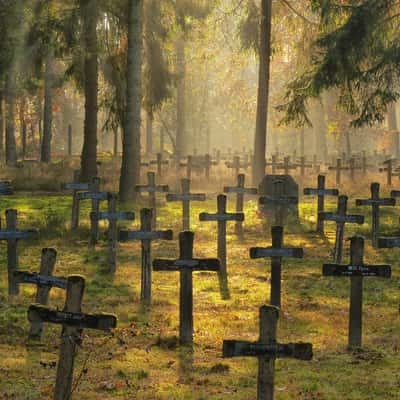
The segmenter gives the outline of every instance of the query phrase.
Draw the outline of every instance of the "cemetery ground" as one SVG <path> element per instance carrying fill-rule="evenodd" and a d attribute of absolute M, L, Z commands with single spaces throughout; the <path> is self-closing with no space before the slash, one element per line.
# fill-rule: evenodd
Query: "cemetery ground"
<path fill-rule="evenodd" d="M 249 259 L 249 248 L 255 246 L 269 246 L 271 242 L 270 229 L 258 215 L 256 198 L 245 203 L 244 240 L 234 236 L 234 223 L 228 224 L 228 275 L 231 299 L 221 299 L 217 275 L 211 272 L 194 272 L 194 353 L 178 346 L 179 274 L 153 272 L 153 303 L 147 310 L 140 306 L 140 242 L 122 243 L 118 251 L 116 276 L 106 273 L 104 265 L 107 255 L 107 241 L 101 240 L 94 250 L 88 248 L 89 230 L 89 203 L 81 206 L 82 225 L 76 233 L 69 232 L 71 196 L 26 195 L 22 194 L 1 199 L 2 217 L 7 208 L 17 208 L 19 228 L 39 228 L 40 238 L 19 243 L 19 269 L 38 271 L 42 247 L 53 247 L 58 250 L 54 276 L 83 275 L 87 278 L 82 310 L 86 312 L 112 312 L 118 316 L 118 327 L 111 336 L 87 329 L 75 363 L 74 398 L 83 400 L 107 399 L 254 399 L 257 385 L 257 358 L 222 359 L 222 339 L 258 340 L 259 306 L 268 303 L 269 295 L 270 259 Z M 392 264 L 393 275 L 391 280 L 364 279 L 363 350 L 347 352 L 349 293 L 350 280 L 322 277 L 322 263 L 332 261 L 335 224 L 327 222 L 325 239 L 314 233 L 316 221 L 316 198 L 303 197 L 300 208 L 300 224 L 288 222 L 283 242 L 288 246 L 304 247 L 304 259 L 287 259 L 283 260 L 282 310 L 279 321 L 278 336 L 281 342 L 309 342 L 313 343 L 314 357 L 310 362 L 280 359 L 276 361 L 276 399 L 311 399 L 379 400 L 400 398 L 400 320 L 399 316 L 400 250 L 376 250 L 366 241 L 365 263 Z M 34 300 L 35 287 L 21 285 L 21 294 L 9 304 L 7 290 L 6 244 L 0 243 L 0 399 L 34 400 L 51 398 L 54 384 L 60 332 L 60 325 L 46 324 L 41 344 L 29 343 L 27 339 L 29 328 L 27 309 Z M 199 222 L 198 215 L 202 211 L 215 212 L 217 196 L 211 195 L 204 203 L 193 203 L 191 209 L 191 225 L 195 234 L 194 255 L 200 257 L 216 257 L 216 223 Z M 157 241 L 152 244 L 152 257 L 176 258 L 178 254 L 177 235 L 181 228 L 181 205 L 160 200 L 158 228 L 174 230 L 174 241 Z M 349 211 L 367 215 L 364 226 L 346 225 L 345 238 L 355 233 L 370 237 L 370 207 L 354 207 L 354 198 L 369 198 L 369 184 L 356 191 L 342 190 L 349 198 Z M 388 236 L 399 232 L 399 206 L 381 209 L 381 233 Z M 62 289 L 51 289 L 49 305 L 61 309 L 65 300 Z M 140 206 L 124 205 L 124 209 L 136 211 L 136 222 L 119 225 L 123 227 L 138 227 Z M 336 210 L 336 198 L 328 198 L 326 210 Z M 346 240 L 343 262 L 348 262 L 349 244 Z M 234 211 L 234 197 L 228 201 L 228 210 Z M 107 225 L 101 223 L 102 240 Z M 382 194 L 390 189 L 382 186 Z"/>

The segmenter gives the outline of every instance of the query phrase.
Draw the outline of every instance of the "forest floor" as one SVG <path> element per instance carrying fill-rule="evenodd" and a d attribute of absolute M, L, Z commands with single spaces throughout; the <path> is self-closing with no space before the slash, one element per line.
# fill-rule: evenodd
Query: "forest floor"
<path fill-rule="evenodd" d="M 86 330 L 76 360 L 73 398 L 81 400 L 107 399 L 213 399 L 248 400 L 256 398 L 257 360 L 252 358 L 222 359 L 222 339 L 258 340 L 258 308 L 269 301 L 269 260 L 249 260 L 249 247 L 270 245 L 270 229 L 257 214 L 255 199 L 246 202 L 245 239 L 235 237 L 233 222 L 228 227 L 228 269 L 231 300 L 221 300 L 217 275 L 213 273 L 194 273 L 194 354 L 178 347 L 179 273 L 153 273 L 153 305 L 147 310 L 140 307 L 140 243 L 123 243 L 118 252 L 118 265 L 115 277 L 108 274 L 104 266 L 106 242 L 101 239 L 95 251 L 88 248 L 89 225 L 87 205 L 81 208 L 82 226 L 76 234 L 68 231 L 71 196 L 18 195 L 1 199 L 1 212 L 8 208 L 18 208 L 19 228 L 39 228 L 40 239 L 19 242 L 20 269 L 38 271 L 42 247 L 55 247 L 58 252 L 55 275 L 83 274 L 86 278 L 83 312 L 110 312 L 118 315 L 118 327 L 112 335 Z M 394 276 L 390 279 L 365 278 L 364 293 L 363 350 L 347 352 L 348 309 L 349 305 L 349 279 L 322 277 L 322 263 L 332 261 L 335 223 L 326 223 L 326 238 L 315 235 L 316 199 L 304 197 L 300 207 L 300 222 L 288 224 L 284 240 L 286 245 L 304 247 L 304 260 L 286 259 L 283 265 L 283 302 L 278 331 L 279 342 L 312 342 L 314 347 L 313 361 L 280 360 L 276 362 L 276 399 L 328 400 L 379 400 L 400 398 L 400 273 L 399 268 L 400 250 L 374 250 L 366 240 L 365 263 L 390 263 Z M 28 305 L 34 302 L 35 288 L 26 285 L 22 287 L 20 296 L 10 302 L 7 295 L 6 244 L 1 243 L 0 252 L 0 399 L 34 400 L 51 399 L 55 377 L 60 327 L 47 325 L 40 346 L 26 341 L 29 326 L 26 313 Z M 215 212 L 216 203 L 214 194 L 204 203 L 193 203 L 191 218 L 195 237 L 195 255 L 199 257 L 216 257 L 216 223 L 198 222 L 198 213 L 204 211 Z M 181 209 L 179 204 L 166 204 L 161 200 L 159 211 L 159 228 L 175 230 L 175 240 L 153 242 L 153 257 L 177 257 L 177 234 L 181 227 Z M 362 226 L 346 225 L 346 238 L 356 233 L 369 237 L 370 208 L 354 207 L 354 198 L 369 196 L 369 188 L 366 184 L 364 189 L 352 194 L 349 205 L 351 211 L 367 215 L 367 223 Z M 399 224 L 399 208 L 384 207 L 382 211 L 382 234 L 394 234 Z M 50 306 L 62 308 L 64 292 L 55 288 L 50 295 Z M 336 209 L 336 199 L 330 197 L 326 209 Z M 348 260 L 348 244 L 346 240 L 344 262 Z M 234 197 L 229 200 L 229 209 L 234 210 Z"/>

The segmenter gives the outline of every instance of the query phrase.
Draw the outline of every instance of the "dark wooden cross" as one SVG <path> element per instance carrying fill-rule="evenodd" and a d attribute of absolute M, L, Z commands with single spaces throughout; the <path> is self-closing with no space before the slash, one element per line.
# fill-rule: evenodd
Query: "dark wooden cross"
<path fill-rule="evenodd" d="M 244 197 L 246 194 L 253 195 L 257 195 L 259 189 L 255 188 L 245 188 L 245 174 L 239 174 L 237 178 L 237 186 L 225 186 L 223 191 L 226 193 L 236 193 L 236 213 L 243 213 L 244 203 Z M 235 233 L 241 236 L 243 233 L 243 225 L 242 221 L 237 221 L 235 227 Z"/>
<path fill-rule="evenodd" d="M 100 178 L 95 177 L 97 178 L 93 178 L 92 183 L 89 188 L 89 191 L 85 192 L 79 192 L 77 196 L 79 201 L 87 200 L 91 200 L 91 213 L 97 214 L 100 210 L 100 202 L 108 200 L 109 194 L 108 192 L 100 192 Z M 97 242 L 98 238 L 98 219 L 91 219 L 91 234 L 89 244 L 94 247 Z"/>
<path fill-rule="evenodd" d="M 363 277 L 372 277 L 391 278 L 391 267 L 388 265 L 366 265 L 363 260 L 364 250 L 364 238 L 355 236 L 350 239 L 351 243 L 350 248 L 350 264 L 345 265 L 337 264 L 323 264 L 323 276 L 346 277 L 351 277 L 350 302 L 349 329 L 349 336 L 348 340 L 349 348 L 354 348 L 361 347 L 362 343 L 362 316 L 363 282 Z"/>
<path fill-rule="evenodd" d="M 182 194 L 167 194 L 166 199 L 169 202 L 173 202 L 178 201 L 182 202 L 182 206 L 183 212 L 182 211 L 183 225 L 183 230 L 186 231 L 190 230 L 190 201 L 205 201 L 206 198 L 205 194 L 194 194 L 190 193 L 190 179 L 181 179 Z"/>
<path fill-rule="evenodd" d="M 118 237 L 118 221 L 132 221 L 135 219 L 135 215 L 133 212 L 123 211 L 117 211 L 117 201 L 118 197 L 117 194 L 112 193 L 108 193 L 108 211 L 104 212 L 91 213 L 90 216 L 91 220 L 96 219 L 97 221 L 106 220 L 108 221 L 108 258 L 107 262 L 110 273 L 115 273 L 116 269 L 116 260 Z"/>
<path fill-rule="evenodd" d="M 290 205 L 294 205 L 298 204 L 298 198 L 294 196 L 288 196 L 283 194 L 284 190 L 284 181 L 280 179 L 276 179 L 273 183 L 274 189 L 274 196 L 263 196 L 259 198 L 259 203 L 262 205 L 271 205 L 273 206 L 275 222 L 274 224 L 279 226 L 284 225 L 285 220 L 288 209 Z"/>
<path fill-rule="evenodd" d="M 31 323 L 39 323 L 47 322 L 62 325 L 61 341 L 59 353 L 59 359 L 57 367 L 56 381 L 54 391 L 54 400 L 63 400 L 71 398 L 74 360 L 76 353 L 76 346 L 82 343 L 82 329 L 90 329 L 110 331 L 117 326 L 117 319 L 115 315 L 109 314 L 85 314 L 81 313 L 81 306 L 85 283 L 85 279 L 80 276 L 71 276 L 67 278 L 66 291 L 66 301 L 63 311 L 58 310 L 39 305 L 31 305 L 28 310 L 28 318 Z"/>
<path fill-rule="evenodd" d="M 336 166 L 329 166 L 328 169 L 331 170 L 335 170 L 336 172 L 336 185 L 340 185 L 341 183 L 341 171 L 343 170 L 347 170 L 348 168 L 349 167 L 342 166 L 342 159 L 338 158 L 336 162 Z"/>
<path fill-rule="evenodd" d="M 261 258 L 271 258 L 271 279 L 270 300 L 270 304 L 281 308 L 281 281 L 282 259 L 283 257 L 294 258 L 303 258 L 303 248 L 293 247 L 283 247 L 283 227 L 279 226 L 274 226 L 271 228 L 272 242 L 272 246 L 264 248 L 260 247 L 256 247 L 250 248 L 250 258 L 254 259 Z"/>
<path fill-rule="evenodd" d="M 35 273 L 24 271 L 16 271 L 13 273 L 18 284 L 29 284 L 37 286 L 36 298 L 35 302 L 44 306 L 48 305 L 49 295 L 51 288 L 55 288 L 66 289 L 67 278 L 61 277 L 54 277 L 53 273 L 56 261 L 57 251 L 51 247 L 42 249 L 40 273 Z M 43 333 L 43 325 L 41 321 L 35 321 L 31 323 L 29 335 L 29 339 L 40 341 Z"/>
<path fill-rule="evenodd" d="M 364 223 L 364 215 L 347 215 L 347 207 L 348 197 L 344 195 L 340 195 L 338 198 L 338 207 L 336 213 L 326 212 L 322 213 L 323 220 L 336 222 L 336 234 L 334 254 L 334 263 L 340 263 L 342 259 L 343 244 L 345 224 L 348 223 L 353 223 L 361 225 Z"/>
<path fill-rule="evenodd" d="M 180 282 L 179 333 L 180 343 L 186 345 L 192 345 L 193 341 L 193 280 L 192 273 L 195 271 L 214 271 L 218 272 L 220 269 L 220 263 L 218 259 L 198 259 L 193 257 L 193 249 L 194 233 L 187 231 L 179 233 L 179 240 L 180 254 L 179 259 L 175 260 L 157 259 L 153 260 L 153 267 L 154 271 L 180 271 Z"/>
<path fill-rule="evenodd" d="M 396 202 L 394 198 L 380 198 L 379 195 L 380 187 L 379 183 L 371 183 L 371 199 L 356 199 L 356 206 L 372 206 L 372 242 L 374 247 L 377 247 L 378 243 L 379 230 L 380 220 L 380 206 L 395 206 Z"/>
<path fill-rule="evenodd" d="M 290 161 L 290 156 L 285 156 L 282 164 L 277 166 L 276 168 L 279 169 L 283 169 L 285 175 L 289 175 L 290 174 L 290 170 L 294 170 L 297 169 L 297 165 L 291 164 Z"/>
<path fill-rule="evenodd" d="M 259 313 L 260 317 L 259 341 L 253 342 L 234 340 L 223 340 L 223 357 L 227 358 L 238 357 L 258 357 L 257 400 L 274 400 L 275 365 L 275 360 L 279 358 L 292 358 L 307 361 L 311 360 L 313 356 L 312 344 L 308 343 L 294 343 L 282 344 L 277 342 L 277 329 L 279 314 L 279 308 L 272 306 L 261 306 Z"/>
<path fill-rule="evenodd" d="M 163 165 L 167 165 L 169 164 L 168 160 L 163 160 L 162 153 L 157 153 L 156 158 L 156 160 L 149 161 L 151 162 L 149 163 L 153 165 L 156 164 L 157 166 L 157 176 L 162 177 L 163 173 Z"/>
<path fill-rule="evenodd" d="M 152 230 L 152 210 L 146 208 L 141 210 L 141 225 L 140 230 L 136 231 L 128 230 L 121 230 L 119 234 L 119 240 L 122 241 L 141 240 L 141 246 L 141 301 L 147 304 L 151 304 L 152 271 L 151 264 L 151 242 L 155 240 L 173 240 L 173 230 L 156 231 Z"/>
<path fill-rule="evenodd" d="M 13 194 L 13 190 L 12 187 L 11 182 L 7 181 L 0 181 L 0 195 L 3 196 L 11 195 Z"/>
<path fill-rule="evenodd" d="M 156 229 L 157 223 L 157 193 L 165 193 L 169 191 L 169 185 L 157 185 L 156 182 L 155 172 L 148 172 L 147 175 L 148 181 L 147 185 L 136 185 L 136 191 L 140 193 L 148 193 L 149 203 L 149 208 L 153 209 L 152 218 L 152 229 Z"/>
<path fill-rule="evenodd" d="M 324 175 L 318 175 L 318 184 L 316 189 L 312 188 L 304 188 L 304 195 L 318 196 L 317 211 L 317 232 L 320 234 L 324 234 L 324 221 L 323 217 L 324 209 L 324 200 L 325 196 L 339 196 L 339 189 L 326 189 L 325 184 L 326 179 Z"/>
<path fill-rule="evenodd" d="M 8 295 L 19 295 L 19 286 L 14 274 L 18 269 L 18 261 L 17 244 L 19 240 L 34 238 L 38 238 L 38 231 L 33 229 L 29 230 L 17 230 L 17 210 L 9 209 L 5 211 L 6 217 L 6 230 L 0 230 L 0 241 L 3 240 L 7 241 L 7 257 L 8 279 Z"/>

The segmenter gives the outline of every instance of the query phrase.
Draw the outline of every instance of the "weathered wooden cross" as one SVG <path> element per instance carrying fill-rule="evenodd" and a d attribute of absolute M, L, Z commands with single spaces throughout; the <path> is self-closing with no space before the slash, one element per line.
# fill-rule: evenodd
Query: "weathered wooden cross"
<path fill-rule="evenodd" d="M 289 175 L 290 174 L 290 170 L 295 170 L 297 169 L 297 165 L 293 164 L 290 163 L 290 156 L 285 156 L 282 164 L 277 166 L 276 168 L 282 170 L 283 170 L 285 175 Z"/>
<path fill-rule="evenodd" d="M 353 223 L 361 225 L 364 223 L 364 215 L 347 215 L 347 207 L 348 197 L 344 195 L 340 195 L 338 198 L 338 207 L 336 213 L 326 212 L 322 213 L 323 220 L 336 222 L 336 234 L 334 254 L 334 263 L 340 263 L 342 259 L 343 244 L 345 224 L 348 223 Z"/>
<path fill-rule="evenodd" d="M 266 162 L 266 167 L 269 166 L 271 166 L 272 175 L 276 173 L 277 165 L 278 165 L 277 160 L 277 156 L 278 155 L 274 154 L 271 156 L 271 160 L 270 162 Z"/>
<path fill-rule="evenodd" d="M 324 200 L 325 196 L 339 196 L 339 189 L 326 189 L 325 184 L 325 179 L 326 179 L 324 175 L 318 175 L 318 185 L 316 189 L 312 188 L 304 188 L 304 195 L 318 196 L 317 215 L 317 232 L 320 234 L 324 234 L 324 221 L 323 217 L 324 207 Z"/>
<path fill-rule="evenodd" d="M 252 342 L 233 340 L 223 340 L 223 357 L 227 358 L 236 357 L 258 357 L 257 400 L 274 400 L 275 359 L 282 358 L 292 358 L 307 361 L 311 360 L 313 356 L 312 344 L 308 343 L 294 343 L 282 344 L 277 342 L 277 329 L 279 314 L 279 308 L 272 306 L 262 306 L 259 311 L 260 319 L 260 333 L 258 342 Z"/>
<path fill-rule="evenodd" d="M 37 305 L 31 305 L 28 310 L 28 319 L 33 324 L 46 322 L 58 324 L 62 324 L 62 329 L 61 340 L 54 393 L 54 400 L 62 400 L 71 399 L 72 391 L 73 369 L 76 350 L 76 346 L 81 344 L 82 338 L 82 329 L 91 329 L 109 331 L 117 326 L 117 318 L 111 314 L 85 314 L 81 313 L 81 306 L 85 283 L 85 279 L 80 276 L 71 276 L 67 278 L 66 291 L 66 301 L 63 311 L 52 309 L 45 306 Z"/>
<path fill-rule="evenodd" d="M 66 289 L 67 278 L 61 277 L 55 277 L 52 275 L 55 267 L 57 253 L 55 249 L 49 248 L 42 249 L 40 272 L 39 273 L 35 273 L 24 271 L 15 271 L 14 274 L 16 281 L 20 284 L 31 284 L 37 286 L 36 299 L 36 303 L 45 306 L 48 304 L 49 295 L 50 289 L 54 287 L 62 289 Z M 41 321 L 35 321 L 31 323 L 29 335 L 29 339 L 40 341 L 43 333 L 43 325 Z"/>
<path fill-rule="evenodd" d="M 233 159 L 233 161 L 229 161 L 225 163 L 227 168 L 232 169 L 234 177 L 235 176 L 237 176 L 240 172 L 241 167 L 241 163 L 240 156 L 234 156 Z"/>
<path fill-rule="evenodd" d="M 392 185 L 392 178 L 394 174 L 393 171 L 393 159 L 389 159 L 383 162 L 383 164 L 387 166 L 378 170 L 381 172 L 387 172 L 387 185 L 390 186 Z"/>
<path fill-rule="evenodd" d="M 187 162 L 181 162 L 178 164 L 182 167 L 186 167 L 186 179 L 191 179 L 193 167 L 193 157 L 192 155 L 188 155 L 186 161 Z"/>
<path fill-rule="evenodd" d="M 146 208 L 141 210 L 141 225 L 140 230 L 136 231 L 128 230 L 121 230 L 119 233 L 119 240 L 121 241 L 140 240 L 141 242 L 141 288 L 141 299 L 143 303 L 150 304 L 151 300 L 152 275 L 151 260 L 151 242 L 155 240 L 173 240 L 173 230 L 156 231 L 152 230 L 152 210 Z"/>
<path fill-rule="evenodd" d="M 335 170 L 336 172 L 336 185 L 340 185 L 341 183 L 341 171 L 344 170 L 348 170 L 348 167 L 342 166 L 342 159 L 338 158 L 336 162 L 336 166 L 329 166 L 328 169 L 331 170 Z"/>
<path fill-rule="evenodd" d="M 395 206 L 396 202 L 394 198 L 380 198 L 379 195 L 380 187 L 379 183 L 371 183 L 371 199 L 356 199 L 356 206 L 372 206 L 372 243 L 374 247 L 377 247 L 378 243 L 379 230 L 380 220 L 380 206 Z"/>
<path fill-rule="evenodd" d="M 335 264 L 323 264 L 323 276 L 346 277 L 351 277 L 350 302 L 349 331 L 348 344 L 350 348 L 354 348 L 361 347 L 362 343 L 362 316 L 363 282 L 363 277 L 372 277 L 391 278 L 391 267 L 388 265 L 366 265 L 363 260 L 364 250 L 364 239 L 358 235 L 351 238 L 350 251 L 350 264 L 345 265 Z"/>
<path fill-rule="evenodd" d="M 245 174 L 239 174 L 237 178 L 237 186 L 225 186 L 223 190 L 226 193 L 236 193 L 236 213 L 243 213 L 244 201 L 244 197 L 246 194 L 253 195 L 257 195 L 259 189 L 255 188 L 245 188 Z M 235 230 L 236 234 L 241 236 L 243 233 L 243 226 L 242 221 L 237 221 L 235 225 Z"/>
<path fill-rule="evenodd" d="M 18 263 L 17 244 L 19 240 L 34 238 L 38 237 L 38 231 L 33 229 L 29 230 L 17 230 L 17 210 L 9 209 L 5 211 L 6 217 L 6 230 L 0 230 L 0 241 L 3 240 L 7 241 L 7 257 L 8 279 L 8 295 L 19 295 L 19 286 L 14 274 L 18 269 Z"/>
<path fill-rule="evenodd" d="M 136 185 L 136 191 L 142 193 L 148 193 L 149 203 L 149 208 L 153 209 L 152 216 L 152 229 L 156 229 L 157 223 L 157 196 L 156 198 L 157 193 L 165 193 L 169 191 L 169 185 L 157 185 L 156 182 L 155 172 L 148 172 L 147 175 L 148 181 L 147 185 Z"/>
<path fill-rule="evenodd" d="M 303 177 L 305 176 L 305 172 L 306 168 L 312 168 L 313 166 L 313 164 L 311 164 L 307 163 L 306 158 L 305 156 L 301 156 L 299 162 L 295 164 L 295 166 L 300 167 L 300 173 L 301 177 Z"/>
<path fill-rule="evenodd" d="M 190 179 L 181 179 L 182 194 L 167 194 L 166 199 L 169 202 L 179 201 L 182 202 L 182 206 L 183 230 L 186 231 L 190 230 L 190 201 L 205 201 L 206 199 L 205 194 L 194 194 L 190 193 Z"/>
<path fill-rule="evenodd" d="M 156 259 L 152 262 L 154 271 L 180 271 L 180 290 L 179 335 L 180 343 L 191 346 L 193 342 L 193 280 L 192 273 L 195 271 L 214 271 L 218 272 L 220 269 L 220 263 L 218 259 L 201 259 L 193 258 L 193 247 L 194 233 L 187 231 L 179 233 L 180 258 L 176 260 Z"/>
<path fill-rule="evenodd" d="M 149 161 L 151 162 L 149 163 L 153 165 L 156 164 L 157 166 L 157 176 L 162 177 L 163 173 L 163 165 L 167 165 L 169 164 L 168 160 L 163 160 L 162 153 L 157 153 L 156 158 L 156 160 Z"/>
<path fill-rule="evenodd" d="M 91 212 L 90 216 L 91 220 L 96 219 L 97 221 L 106 220 L 108 221 L 108 248 L 109 248 L 107 264 L 108 264 L 109 272 L 115 273 L 116 269 L 116 259 L 118 240 L 118 227 L 117 225 L 118 221 L 132 221 L 135 219 L 135 215 L 133 212 L 123 211 L 117 211 L 117 194 L 112 193 L 108 193 L 108 211 L 104 212 Z"/>
<path fill-rule="evenodd" d="M 270 304 L 281 308 L 281 289 L 282 259 L 283 257 L 294 258 L 303 258 L 303 248 L 293 247 L 283 247 L 283 227 L 279 226 L 274 226 L 271 228 L 272 242 L 272 246 L 264 248 L 260 247 L 256 247 L 250 248 L 250 258 L 254 259 L 261 258 L 271 258 L 271 277 L 270 300 Z"/>

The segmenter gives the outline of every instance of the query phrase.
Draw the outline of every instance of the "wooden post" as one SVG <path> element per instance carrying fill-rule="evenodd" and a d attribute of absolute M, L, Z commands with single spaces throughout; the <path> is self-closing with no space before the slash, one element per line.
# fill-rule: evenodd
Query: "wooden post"
<path fill-rule="evenodd" d="M 110 219 L 108 227 L 108 245 L 109 249 L 108 256 L 108 263 L 110 273 L 115 273 L 116 269 L 117 242 L 118 237 L 117 220 L 115 219 Z M 110 215 L 116 213 L 117 207 L 117 200 L 118 196 L 113 193 L 109 193 L 108 202 L 108 211 Z"/>
<path fill-rule="evenodd" d="M 72 157 L 72 145 L 73 141 L 72 134 L 72 126 L 70 123 L 68 126 L 68 156 L 71 157 Z"/>
<path fill-rule="evenodd" d="M 8 281 L 9 295 L 19 295 L 19 287 L 14 277 L 14 273 L 18 268 L 17 240 L 12 238 L 11 238 L 7 240 L 7 255 L 8 277 Z M 6 227 L 7 231 L 17 231 L 17 210 L 13 209 L 7 209 L 6 212 Z"/>
<path fill-rule="evenodd" d="M 71 229 L 74 230 L 78 229 L 79 223 L 80 203 L 78 198 L 78 194 L 79 190 L 73 189 L 73 199 L 72 208 L 71 225 Z M 74 174 L 73 183 L 79 183 L 80 170 L 74 170 Z"/>
<path fill-rule="evenodd" d="M 91 220 L 91 234 L 90 245 L 94 247 L 97 242 L 98 238 L 98 221 L 97 219 L 95 220 Z M 99 193 L 100 191 L 100 178 L 96 177 L 95 176 L 92 180 L 91 190 L 89 190 L 93 193 Z M 99 200 L 95 198 L 91 200 L 92 204 L 92 210 L 90 210 L 94 213 L 98 213 L 100 210 L 100 202 Z"/>

